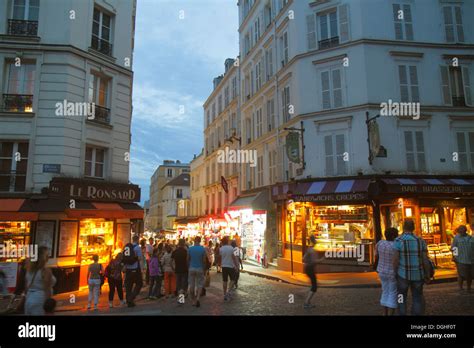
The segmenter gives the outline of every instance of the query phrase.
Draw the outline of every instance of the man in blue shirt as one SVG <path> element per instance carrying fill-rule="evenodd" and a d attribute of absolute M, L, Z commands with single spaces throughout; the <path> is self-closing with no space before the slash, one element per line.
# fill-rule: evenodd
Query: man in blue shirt
<path fill-rule="evenodd" d="M 403 226 L 403 234 L 396 238 L 393 247 L 395 251 L 393 259 L 393 265 L 396 272 L 397 286 L 399 297 L 398 302 L 400 315 L 406 315 L 406 306 L 408 291 L 411 287 L 412 297 L 412 315 L 422 315 L 424 311 L 423 286 L 424 282 L 429 282 L 429 271 L 425 270 L 425 264 L 424 260 L 428 258 L 426 244 L 424 240 L 414 235 L 415 225 L 413 219 L 405 219 Z"/>
<path fill-rule="evenodd" d="M 126 299 L 128 307 L 134 307 L 135 305 L 134 301 L 140 292 L 143 285 L 142 275 L 139 263 L 139 260 L 142 260 L 143 256 L 141 248 L 139 244 L 139 238 L 136 234 L 132 239 L 133 243 L 133 250 L 137 261 L 132 264 L 126 264 L 125 282 L 126 294 Z"/>
<path fill-rule="evenodd" d="M 194 246 L 190 247 L 188 253 L 188 258 L 189 274 L 188 278 L 189 288 L 189 293 L 193 302 L 193 306 L 200 307 L 200 298 L 202 289 L 204 286 L 204 276 L 206 268 L 206 262 L 207 254 L 204 247 L 200 245 L 201 241 L 201 236 L 196 236 L 194 240 Z"/>

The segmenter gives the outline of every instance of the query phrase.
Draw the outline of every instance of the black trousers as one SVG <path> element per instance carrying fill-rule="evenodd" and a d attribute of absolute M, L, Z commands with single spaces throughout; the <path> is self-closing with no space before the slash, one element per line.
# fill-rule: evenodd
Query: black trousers
<path fill-rule="evenodd" d="M 125 284 L 126 292 L 126 299 L 127 303 L 133 303 L 135 299 L 138 295 L 140 291 L 143 286 L 143 282 L 141 270 L 138 268 L 133 270 L 127 269 L 126 272 Z"/>
<path fill-rule="evenodd" d="M 109 288 L 109 301 L 113 301 L 116 289 L 117 291 L 118 296 L 121 301 L 123 300 L 123 282 L 121 278 L 120 279 L 108 278 Z"/>

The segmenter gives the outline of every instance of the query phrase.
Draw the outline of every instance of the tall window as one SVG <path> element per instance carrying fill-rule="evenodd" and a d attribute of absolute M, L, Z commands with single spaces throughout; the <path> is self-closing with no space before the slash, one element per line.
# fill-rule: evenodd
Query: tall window
<path fill-rule="evenodd" d="M 35 71 L 37 65 L 23 62 L 20 66 L 15 66 L 14 62 L 7 63 L 6 92 L 3 96 L 3 106 L 5 111 L 10 112 L 33 112 L 33 98 L 35 83 Z"/>
<path fill-rule="evenodd" d="M 260 62 L 257 62 L 255 69 L 256 90 L 256 91 L 260 90 L 260 89 L 262 85 L 262 61 L 258 61 Z"/>
<path fill-rule="evenodd" d="M 207 115 L 206 119 L 207 121 L 206 126 L 209 126 L 210 122 L 210 110 L 207 110 L 207 114 L 206 117 Z"/>
<path fill-rule="evenodd" d="M 406 155 L 407 171 L 413 172 L 420 171 L 426 171 L 425 151 L 424 144 L 424 140 L 423 131 L 404 131 L 405 145 Z"/>
<path fill-rule="evenodd" d="M 92 74 L 89 83 L 89 102 L 94 103 L 99 106 L 107 108 L 109 105 L 109 98 L 110 90 L 109 92 L 110 84 L 110 79 L 98 75 Z"/>
<path fill-rule="evenodd" d="M 269 132 L 273 130 L 275 127 L 275 110 L 274 99 L 272 99 L 267 101 L 266 109 L 267 123 L 268 127 L 267 129 Z"/>
<path fill-rule="evenodd" d="M 218 113 L 219 115 L 222 111 L 222 95 L 219 95 L 218 98 Z"/>
<path fill-rule="evenodd" d="M 12 13 L 12 17 L 8 21 L 8 34 L 12 35 L 29 36 L 36 36 L 38 31 L 39 5 L 39 0 L 13 0 Z"/>
<path fill-rule="evenodd" d="M 322 103 L 323 109 L 328 109 L 342 107 L 343 105 L 343 100 L 341 68 L 333 68 L 321 72 L 321 81 Z"/>
<path fill-rule="evenodd" d="M 173 177 L 173 169 L 169 168 L 167 170 L 167 177 L 169 178 Z"/>
<path fill-rule="evenodd" d="M 86 148 L 85 159 L 84 176 L 88 177 L 101 178 L 105 178 L 104 166 L 105 162 L 105 149 L 97 148 L 98 147 L 87 146 Z"/>
<path fill-rule="evenodd" d="M 319 29 L 319 38 L 318 45 L 319 49 L 323 49 L 335 46 L 349 40 L 349 8 L 347 4 L 344 4 L 321 13 L 316 14 L 318 20 L 314 22 L 312 18 L 307 18 L 307 35 L 309 49 L 313 49 L 313 39 L 315 39 L 315 35 L 316 29 L 314 25 L 315 23 Z"/>
<path fill-rule="evenodd" d="M 326 176 L 343 175 L 347 175 L 347 163 L 344 159 L 346 150 L 346 142 L 344 134 L 331 134 L 324 137 L 325 158 L 326 168 Z"/>
<path fill-rule="evenodd" d="M 249 117 L 245 119 L 245 128 L 247 140 L 247 144 L 250 144 L 252 140 L 252 122 L 251 117 Z"/>
<path fill-rule="evenodd" d="M 258 138 L 262 136 L 263 134 L 263 115 L 262 108 L 256 110 L 256 138 Z"/>
<path fill-rule="evenodd" d="M 176 198 L 180 199 L 183 198 L 183 190 L 181 189 L 177 189 L 176 192 Z"/>
<path fill-rule="evenodd" d="M 112 55 L 112 36 L 112 20 L 111 16 L 102 11 L 95 7 L 93 17 L 92 36 L 91 47 L 99 51 L 104 54 L 108 55 Z"/>
<path fill-rule="evenodd" d="M 212 105 L 212 121 L 214 121 L 216 117 L 216 105 L 214 102 Z"/>
<path fill-rule="evenodd" d="M 263 174 L 264 173 L 263 166 L 263 156 L 259 156 L 257 160 L 257 184 L 259 187 L 263 186 L 264 177 Z"/>
<path fill-rule="evenodd" d="M 273 69 L 273 51 L 271 47 L 265 51 L 265 56 L 266 76 L 266 81 L 269 81 L 270 79 L 273 75 L 274 74 Z"/>
<path fill-rule="evenodd" d="M 470 69 L 465 66 L 461 67 L 447 66 L 441 66 L 441 80 L 444 104 L 456 106 L 473 106 L 472 97 Z"/>
<path fill-rule="evenodd" d="M 283 67 L 287 65 L 289 60 L 289 56 L 288 37 L 288 32 L 285 32 L 280 38 L 281 58 L 281 67 Z"/>
<path fill-rule="evenodd" d="M 232 79 L 232 92 L 231 97 L 232 95 L 232 100 L 236 98 L 237 94 L 237 79 L 238 78 L 234 77 Z"/>
<path fill-rule="evenodd" d="M 28 142 L 0 141 L 0 192 L 25 192 L 28 159 Z"/>
<path fill-rule="evenodd" d="M 264 10 L 264 21 L 265 29 L 269 27 L 271 23 L 272 19 L 272 1 L 268 1 L 265 5 Z"/>
<path fill-rule="evenodd" d="M 413 27 L 411 11 L 411 6 L 408 4 L 399 5 L 401 4 L 393 4 L 394 27 L 395 29 L 395 38 L 398 40 L 413 40 Z"/>
<path fill-rule="evenodd" d="M 271 185 L 277 182 L 276 174 L 277 153 L 277 151 L 276 150 L 272 150 L 268 152 L 269 162 L 269 184 Z"/>
<path fill-rule="evenodd" d="M 229 86 L 226 86 L 224 90 L 224 108 L 226 108 L 229 104 Z"/>
<path fill-rule="evenodd" d="M 290 112 L 290 90 L 289 85 L 282 90 L 282 107 L 283 123 L 285 123 L 289 121 L 291 117 Z"/>
<path fill-rule="evenodd" d="M 399 65 L 398 67 L 400 88 L 401 100 L 403 102 L 419 102 L 419 91 L 418 86 L 417 67 L 412 65 L 409 66 L 405 65 Z"/>
<path fill-rule="evenodd" d="M 470 132 L 466 131 L 466 132 L 456 132 L 457 144 L 458 160 L 460 171 L 465 172 L 474 172 L 474 132 Z"/>
<path fill-rule="evenodd" d="M 453 6 L 444 6 L 443 11 L 445 31 L 446 41 L 449 42 L 464 42 L 465 40 L 463 27 L 462 14 L 461 6 L 451 5 Z"/>
<path fill-rule="evenodd" d="M 258 16 L 254 24 L 254 34 L 255 36 L 254 41 L 255 45 L 259 39 L 261 35 L 261 31 L 260 30 L 261 26 L 260 25 L 260 17 Z"/>

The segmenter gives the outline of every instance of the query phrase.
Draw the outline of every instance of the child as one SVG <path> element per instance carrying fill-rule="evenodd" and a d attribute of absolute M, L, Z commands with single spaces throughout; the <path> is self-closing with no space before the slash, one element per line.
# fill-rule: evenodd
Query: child
<path fill-rule="evenodd" d="M 150 283 L 149 290 L 148 299 L 154 300 L 161 297 L 161 292 L 163 272 L 162 273 L 160 262 L 158 258 L 158 250 L 154 248 L 151 258 L 149 262 L 149 269 Z"/>

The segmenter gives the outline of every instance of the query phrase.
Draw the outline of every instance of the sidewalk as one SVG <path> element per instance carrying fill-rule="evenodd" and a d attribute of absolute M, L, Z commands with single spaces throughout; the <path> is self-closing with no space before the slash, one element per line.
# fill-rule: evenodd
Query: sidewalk
<path fill-rule="evenodd" d="M 376 272 L 362 272 L 358 273 L 323 273 L 317 274 L 318 285 L 322 287 L 333 288 L 376 288 L 380 287 L 380 282 Z M 310 281 L 305 274 L 295 272 L 292 276 L 291 272 L 279 270 L 272 266 L 268 268 L 263 268 L 258 263 L 246 260 L 244 262 L 244 270 L 242 271 L 251 275 L 262 277 L 273 280 L 295 285 L 304 286 L 310 286 Z M 454 270 L 436 269 L 435 279 L 430 283 L 433 284 L 456 281 L 457 279 L 457 272 Z"/>

